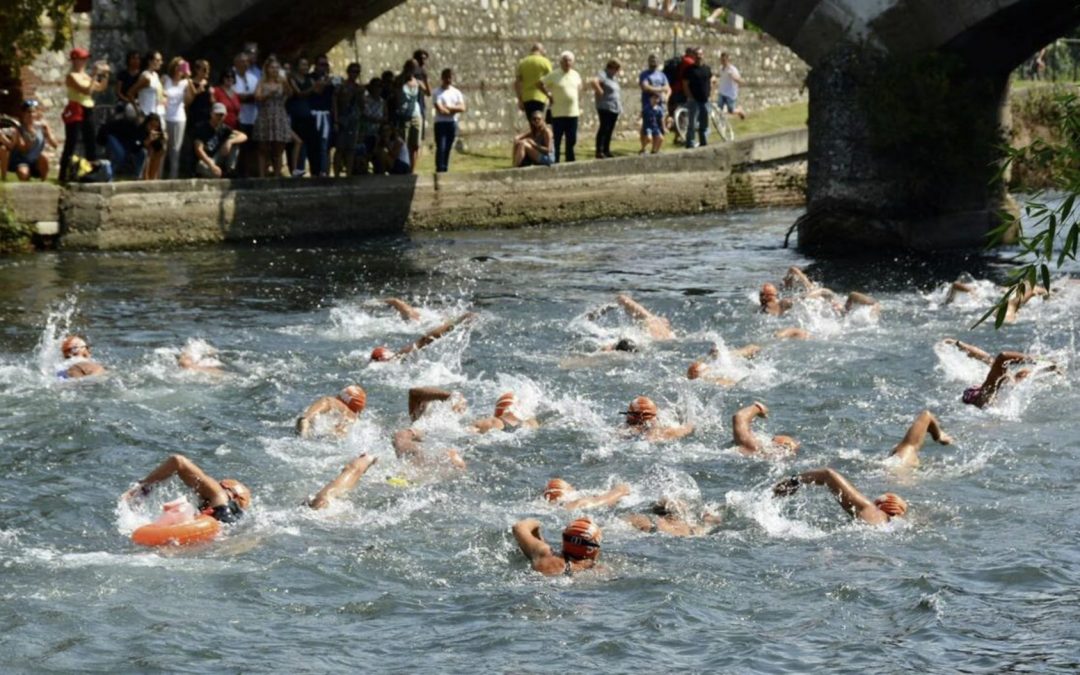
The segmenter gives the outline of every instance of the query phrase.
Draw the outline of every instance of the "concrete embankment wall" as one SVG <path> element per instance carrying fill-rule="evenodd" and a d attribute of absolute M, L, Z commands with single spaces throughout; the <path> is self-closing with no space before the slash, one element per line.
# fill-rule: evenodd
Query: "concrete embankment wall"
<path fill-rule="evenodd" d="M 467 174 L 310 179 L 243 180 L 188 180 L 76 185 L 64 190 L 40 184 L 9 184 L 0 194 L 22 220 L 61 221 L 60 247 L 75 249 L 139 249 L 255 239 L 521 226 L 655 214 L 681 214 L 723 210 L 734 206 L 801 205 L 805 180 L 806 130 L 794 130 L 695 150 L 581 163 Z"/>

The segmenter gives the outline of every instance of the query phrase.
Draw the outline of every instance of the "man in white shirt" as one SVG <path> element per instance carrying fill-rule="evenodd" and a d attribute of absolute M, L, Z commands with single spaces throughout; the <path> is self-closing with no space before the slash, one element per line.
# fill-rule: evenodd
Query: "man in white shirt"
<path fill-rule="evenodd" d="M 745 113 L 741 107 L 737 105 L 738 89 L 739 85 L 744 83 L 737 68 L 731 62 L 728 54 L 724 52 L 720 54 L 719 92 L 718 105 L 722 113 L 726 108 L 729 113 L 737 114 L 741 119 L 745 119 Z"/>
<path fill-rule="evenodd" d="M 258 114 L 258 110 L 254 94 L 260 78 L 251 70 L 250 56 L 245 52 L 241 52 L 235 56 L 234 61 L 235 82 L 234 89 L 241 103 L 240 111 L 238 117 L 238 130 L 248 139 L 253 138 L 254 125 Z M 241 154 L 239 162 L 242 175 L 247 176 L 256 176 L 254 143 L 246 143 L 241 148 Z"/>
<path fill-rule="evenodd" d="M 435 89 L 432 94 L 435 111 L 434 126 L 436 149 L 436 172 L 447 172 L 449 160 L 457 133 L 457 116 L 466 111 L 465 99 L 461 91 L 453 86 L 453 70 L 447 67 L 441 74 L 441 86 Z"/>

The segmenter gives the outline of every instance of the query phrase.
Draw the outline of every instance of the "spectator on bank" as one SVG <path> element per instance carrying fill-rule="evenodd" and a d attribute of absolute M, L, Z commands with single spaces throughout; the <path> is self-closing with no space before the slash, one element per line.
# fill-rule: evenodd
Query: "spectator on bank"
<path fill-rule="evenodd" d="M 417 49 L 412 56 L 413 60 L 418 64 L 414 76 L 418 81 L 420 88 L 419 105 L 422 124 L 421 129 L 421 141 L 426 140 L 427 116 L 427 97 L 432 95 L 432 90 L 430 86 L 428 75 L 426 71 L 426 64 L 430 59 L 430 55 L 425 49 Z"/>
<path fill-rule="evenodd" d="M 368 162 L 372 164 L 372 171 L 377 174 L 386 172 L 376 154 L 381 126 L 387 122 L 386 113 L 386 105 L 382 95 L 382 79 L 372 77 L 367 86 L 360 126 L 360 135 L 363 147 L 363 153 L 359 160 L 358 172 L 363 174 L 368 172 Z"/>
<path fill-rule="evenodd" d="M 205 178 L 213 178 L 230 177 L 234 175 L 239 154 L 239 146 L 248 141 L 243 133 L 229 128 L 224 122 L 227 110 L 223 103 L 215 103 L 212 107 L 209 119 L 196 127 L 194 145 L 197 162 L 195 169 L 197 176 Z"/>
<path fill-rule="evenodd" d="M 514 87 L 519 109 L 524 112 L 527 120 L 531 120 L 532 113 L 538 110 L 543 112 L 548 103 L 548 98 L 545 92 L 539 86 L 542 79 L 552 72 L 552 64 L 546 57 L 543 45 L 538 42 L 531 46 L 530 55 L 518 62 Z"/>
<path fill-rule="evenodd" d="M 61 115 L 65 126 L 65 137 L 60 164 L 60 176 L 62 181 L 67 174 L 67 167 L 81 138 L 85 160 L 93 162 L 96 158 L 96 133 L 93 116 L 94 101 L 93 95 L 104 90 L 108 86 L 108 66 L 98 62 L 91 73 L 86 72 L 90 54 L 86 49 L 77 47 L 70 51 L 71 69 L 65 80 L 68 102 Z"/>
<path fill-rule="evenodd" d="M 407 175 L 413 172 L 409 161 L 410 153 L 406 142 L 401 136 L 398 126 L 394 124 L 385 124 L 381 127 L 379 144 L 376 151 L 379 157 L 379 164 L 392 175 Z"/>
<path fill-rule="evenodd" d="M 168 141 L 167 146 L 167 178 L 172 179 L 179 178 L 180 161 L 187 118 L 186 107 L 192 101 L 192 92 L 189 85 L 190 66 L 182 57 L 174 57 L 169 63 L 163 83 L 166 102 L 165 124 Z"/>
<path fill-rule="evenodd" d="M 447 68 L 441 72 L 441 84 L 433 93 L 433 104 L 435 109 L 434 126 L 436 146 L 436 172 L 446 172 L 457 134 L 458 114 L 466 112 L 466 105 L 464 97 L 461 91 L 453 85 L 453 69 Z"/>
<path fill-rule="evenodd" d="M 745 119 L 746 115 L 742 108 L 737 102 L 739 87 L 744 82 L 736 66 L 730 62 L 730 57 L 727 52 L 722 52 L 720 56 L 720 67 L 718 87 L 718 104 L 721 114 L 725 111 L 738 115 L 741 119 Z"/>
<path fill-rule="evenodd" d="M 381 73 L 380 78 L 382 85 L 382 95 L 387 104 L 388 115 L 390 110 L 390 105 L 394 96 L 394 83 L 396 79 L 396 74 L 391 70 L 386 70 Z"/>
<path fill-rule="evenodd" d="M 159 73 L 163 63 L 163 58 L 160 52 L 150 51 L 142 59 L 143 70 L 136 81 L 128 90 L 127 96 L 136 102 L 136 106 L 142 117 L 151 114 L 165 115 L 164 92 Z"/>
<path fill-rule="evenodd" d="M 241 104 L 237 129 L 250 139 L 253 137 L 254 127 L 258 114 L 258 108 L 254 95 L 259 83 L 259 77 L 251 68 L 251 64 L 248 54 L 244 52 L 240 52 L 234 57 L 233 68 L 236 78 L 234 85 L 234 90 Z M 242 148 L 240 158 L 240 173 L 245 176 L 252 176 L 256 174 L 257 150 L 254 143 L 247 143 Z"/>
<path fill-rule="evenodd" d="M 668 80 L 671 90 L 671 94 L 668 99 L 668 115 L 673 118 L 676 109 L 687 101 L 683 82 L 685 75 L 695 64 L 695 58 L 696 48 L 691 46 L 686 48 L 683 56 L 677 59 L 673 58 L 664 63 L 663 73 Z M 676 127 L 676 143 L 683 142 L 679 135 Z"/>
<path fill-rule="evenodd" d="M 621 86 L 617 79 L 621 71 L 621 63 L 615 59 L 611 59 L 603 70 L 590 83 L 594 91 L 599 124 L 596 136 L 595 158 L 599 159 L 611 158 L 611 140 L 619 117 L 622 111 L 621 94 Z"/>
<path fill-rule="evenodd" d="M 105 146 L 115 175 L 129 175 L 137 179 L 141 177 L 146 159 L 146 152 L 139 140 L 139 129 L 138 114 L 134 106 L 120 101 L 111 119 L 99 130 L 99 142 Z"/>
<path fill-rule="evenodd" d="M 331 75 L 329 59 L 325 54 L 316 58 L 315 68 L 312 74 L 312 93 L 309 97 L 309 104 L 315 129 L 314 142 L 308 149 L 308 157 L 311 167 L 311 176 L 328 176 L 333 121 L 331 117 L 335 84 Z"/>
<path fill-rule="evenodd" d="M 654 54 L 650 54 L 647 61 L 647 68 L 639 74 L 639 87 L 642 92 L 642 125 L 640 137 L 641 143 L 640 154 L 644 154 L 650 143 L 652 155 L 658 153 L 664 141 L 663 125 L 664 111 L 663 103 L 671 94 L 670 84 L 665 74 L 661 71 L 659 57 Z"/>
<path fill-rule="evenodd" d="M 139 128 L 138 139 L 139 143 L 146 152 L 146 157 L 141 178 L 145 180 L 160 180 L 167 149 L 167 136 L 162 121 L 161 116 L 156 113 L 149 113 L 144 119 Z"/>
<path fill-rule="evenodd" d="M 419 102 L 421 87 L 415 76 L 417 65 L 415 61 L 411 59 L 406 61 L 401 72 L 398 76 L 396 83 L 394 109 L 399 133 L 406 141 L 409 151 L 409 157 L 411 172 L 415 173 L 419 156 L 422 121 Z"/>
<path fill-rule="evenodd" d="M 186 124 L 181 157 L 181 171 L 184 176 L 194 175 L 195 155 L 193 148 L 195 131 L 205 120 L 209 119 L 213 100 L 212 88 L 210 77 L 211 71 L 209 62 L 204 59 L 199 59 L 194 62 L 188 84 L 190 91 L 190 101 L 187 106 L 186 116 L 190 123 Z"/>
<path fill-rule="evenodd" d="M 243 47 L 243 53 L 247 56 L 249 64 L 249 69 L 256 78 L 261 80 L 263 76 L 263 69 L 259 66 L 262 62 L 260 55 L 258 44 L 253 41 L 246 41 Z"/>
<path fill-rule="evenodd" d="M 301 139 L 301 147 L 298 160 L 292 168 L 292 176 L 303 176 L 305 172 L 305 167 L 316 138 L 314 120 L 311 114 L 310 98 L 314 90 L 314 85 L 310 72 L 310 65 L 307 58 L 302 57 L 296 60 L 295 66 L 288 78 L 293 92 L 285 104 L 290 117 L 290 121 L 293 132 Z"/>
<path fill-rule="evenodd" d="M 48 124 L 40 117 L 40 102 L 35 99 L 26 99 L 21 103 L 18 124 L 7 134 L 0 134 L 0 182 L 6 181 L 7 171 L 14 171 L 21 182 L 26 182 L 33 178 L 37 178 L 43 181 L 47 179 L 49 170 L 49 161 L 44 152 L 46 144 L 54 150 L 59 146 Z"/>
<path fill-rule="evenodd" d="M 256 88 L 254 97 L 258 107 L 258 113 L 254 127 L 254 139 L 258 144 L 258 167 L 257 174 L 260 178 L 264 177 L 269 159 L 274 178 L 281 176 L 282 158 L 286 144 L 293 138 L 287 112 L 285 108 L 285 101 L 292 91 L 283 74 L 279 62 L 272 55 L 263 65 L 263 76 Z"/>
<path fill-rule="evenodd" d="M 554 162 L 554 149 L 553 130 L 544 122 L 544 114 L 542 110 L 534 110 L 529 120 L 529 127 L 526 131 L 515 138 L 513 152 L 513 167 L 544 166 L 551 166 Z"/>
<path fill-rule="evenodd" d="M 359 81 L 361 73 L 361 64 L 354 62 L 347 66 L 345 81 L 335 89 L 334 102 L 334 128 L 337 148 L 334 163 L 334 175 L 339 176 L 349 176 L 354 174 L 354 160 L 359 137 L 361 119 L 363 112 L 364 88 Z"/>
<path fill-rule="evenodd" d="M 697 48 L 694 53 L 695 65 L 684 74 L 683 83 L 684 93 L 687 98 L 688 118 L 686 148 L 692 148 L 707 145 L 709 118 L 709 107 L 713 75 L 711 69 L 704 61 L 704 54 L 702 48 Z M 695 143 L 695 128 L 697 133 L 697 139 Z"/>
<path fill-rule="evenodd" d="M 138 80 L 142 70 L 142 58 L 139 52 L 135 50 L 131 50 L 126 53 L 125 60 L 125 68 L 116 75 L 115 94 L 118 101 L 135 106 L 138 105 L 135 97 L 128 95 L 131 89 Z"/>
<path fill-rule="evenodd" d="M 238 129 L 241 104 L 239 97 L 235 90 L 236 74 L 231 68 L 226 68 L 220 77 L 218 86 L 212 88 L 213 103 L 220 103 L 225 106 L 226 110 L 224 121 L 225 125 L 233 129 Z"/>
<path fill-rule="evenodd" d="M 580 109 L 579 97 L 583 82 L 578 72 L 573 68 L 575 60 L 574 53 L 565 50 L 559 57 L 560 70 L 550 73 L 542 79 L 538 85 L 551 102 L 550 112 L 552 117 L 555 159 L 556 164 L 563 158 L 567 163 L 576 161 L 574 149 L 576 144 Z M 560 156 L 560 150 L 565 137 L 565 153 Z"/>

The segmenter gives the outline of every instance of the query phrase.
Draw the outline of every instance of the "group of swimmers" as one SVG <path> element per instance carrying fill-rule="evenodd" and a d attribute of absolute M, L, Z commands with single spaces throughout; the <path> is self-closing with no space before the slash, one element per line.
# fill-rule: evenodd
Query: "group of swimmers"
<path fill-rule="evenodd" d="M 150 493 L 154 485 L 176 476 L 199 496 L 201 512 L 225 523 L 235 523 L 251 507 L 251 491 L 237 479 L 216 479 L 183 455 L 170 456 L 122 496 L 133 501 Z M 572 573 L 596 566 L 603 534 L 600 526 L 587 516 L 575 519 L 563 530 L 561 551 L 557 552 L 542 537 L 539 520 L 525 519 L 513 525 L 512 534 L 534 570 L 546 575 Z M 775 497 L 789 496 L 803 485 L 823 485 L 832 492 L 846 513 L 875 526 L 905 515 L 909 506 L 901 496 L 889 492 L 870 500 L 836 470 L 824 466 L 792 476 L 773 487 Z M 802 303 L 818 303 L 838 316 L 860 310 L 879 315 L 880 303 L 864 293 L 852 292 L 841 305 L 838 294 L 811 281 L 800 269 L 791 267 L 781 283 L 784 298 L 775 284 L 765 283 L 759 291 L 760 312 L 779 318 Z M 366 392 L 357 384 L 349 384 L 336 396 L 323 396 L 311 404 L 297 419 L 296 430 L 300 436 L 345 436 L 367 406 Z M 961 341 L 949 338 L 942 342 L 991 367 L 983 382 L 962 392 L 962 402 L 980 407 L 992 405 L 1003 384 L 1024 379 L 1034 371 L 1016 365 L 1036 363 L 1034 356 L 1007 351 L 994 356 Z M 661 532 L 675 536 L 693 536 L 707 533 L 721 521 L 719 515 L 708 511 L 693 515 L 684 500 L 664 496 L 654 503 L 649 514 L 635 513 L 623 517 L 629 525 L 646 532 Z M 791 456 L 801 445 L 792 436 L 776 435 L 765 443 L 754 434 L 751 423 L 770 414 L 765 403 L 755 402 L 736 411 L 732 419 L 733 443 L 740 453 L 768 457 Z M 661 425 L 658 405 L 647 396 L 637 396 L 627 406 L 622 432 L 649 442 L 663 442 L 682 438 L 694 432 L 694 424 Z M 431 453 L 431 441 L 422 430 L 411 426 L 393 433 L 392 444 L 397 457 L 420 467 L 446 466 L 463 471 L 467 466 L 458 449 L 449 446 Z M 942 446 L 953 443 L 933 414 L 926 409 L 918 414 L 902 439 L 888 454 L 902 465 L 915 467 L 927 435 Z M 546 500 L 573 511 L 612 506 L 631 493 L 624 483 L 600 494 L 581 494 L 562 478 L 552 478 L 542 494 Z M 475 435 L 539 427 L 538 420 L 523 414 L 513 391 L 499 395 L 491 415 L 470 422 L 467 429 Z M 348 462 L 337 476 L 305 502 L 308 507 L 319 510 L 353 489 L 377 459 L 365 453 Z M 401 360 L 475 320 L 476 314 L 469 312 L 441 324 L 397 350 L 381 345 L 370 352 L 370 362 Z M 81 336 L 70 335 L 60 345 L 67 366 L 57 374 L 62 378 L 79 378 L 104 374 L 106 368 L 93 360 L 88 342 Z M 408 415 L 414 423 L 438 403 L 449 407 L 454 413 L 463 414 L 467 405 L 462 394 L 434 387 L 412 387 L 408 393 Z M 610 307 L 621 307 L 655 342 L 677 338 L 668 320 L 656 315 L 624 293 Z M 185 348 L 176 359 L 181 369 L 213 374 L 223 374 L 222 364 L 209 354 Z M 711 362 L 720 355 L 715 347 L 709 358 L 692 362 L 686 377 L 731 387 L 737 380 L 712 372 Z M 382 300 L 408 322 L 419 322 L 420 312 L 398 298 Z M 773 335 L 782 339 L 806 339 L 811 336 L 800 327 L 779 328 Z M 637 344 L 625 338 L 600 350 L 637 352 Z M 757 345 L 748 345 L 730 352 L 738 358 L 751 359 L 762 349 Z M 593 319 L 609 309 L 604 307 L 589 314 Z"/>

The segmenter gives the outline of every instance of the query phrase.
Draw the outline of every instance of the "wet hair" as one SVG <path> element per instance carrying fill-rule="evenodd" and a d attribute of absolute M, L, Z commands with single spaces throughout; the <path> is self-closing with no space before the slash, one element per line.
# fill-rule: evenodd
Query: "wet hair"
<path fill-rule="evenodd" d="M 628 338 L 622 338 L 614 345 L 614 351 L 633 352 L 639 351 L 635 342 Z"/>

